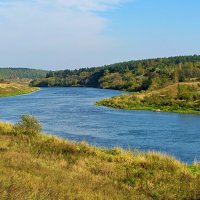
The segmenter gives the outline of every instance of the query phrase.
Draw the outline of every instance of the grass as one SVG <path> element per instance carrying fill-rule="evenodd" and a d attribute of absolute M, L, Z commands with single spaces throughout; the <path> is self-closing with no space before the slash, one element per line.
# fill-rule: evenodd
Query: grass
<path fill-rule="evenodd" d="M 2 200 L 7 199 L 20 200 L 24 199 L 35 200 L 44 200 L 84 199 L 88 200 L 99 199 L 116 199 L 114 200 L 122 199 L 133 200 L 137 199 L 146 200 L 150 199 L 177 200 L 181 199 L 190 200 L 200 199 L 200 166 L 197 162 L 190 166 L 180 162 L 172 157 L 154 152 L 150 152 L 146 153 L 134 151 L 125 151 L 119 148 L 109 149 L 98 148 L 91 146 L 84 142 L 79 143 L 71 142 L 51 136 L 44 135 L 39 133 L 31 135 L 26 128 L 31 126 L 23 127 L 25 125 L 21 122 L 16 125 L 4 122 L 0 122 L 0 196 Z M 19 125 L 24 130 L 20 131 Z"/>
<path fill-rule="evenodd" d="M 0 83 L 0 97 L 4 97 L 13 96 L 25 94 L 37 91 L 38 90 L 40 89 L 38 88 L 36 88 L 30 87 L 24 84 L 12 83 Z"/>
<path fill-rule="evenodd" d="M 161 112 L 159 111 L 166 112 L 189 113 L 196 114 L 200 114 L 200 82 L 192 82 L 190 83 L 184 83 L 174 84 L 158 90 L 141 92 L 139 93 L 125 94 L 118 96 L 101 100 L 96 103 L 96 105 L 101 106 L 105 106 L 113 108 L 132 110 L 147 110 Z"/>

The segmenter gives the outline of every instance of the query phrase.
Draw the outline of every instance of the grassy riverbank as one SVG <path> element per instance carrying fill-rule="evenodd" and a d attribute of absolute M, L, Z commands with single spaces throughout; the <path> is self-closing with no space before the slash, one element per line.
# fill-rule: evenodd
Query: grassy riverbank
<path fill-rule="evenodd" d="M 144 110 L 170 112 L 187 113 L 200 114 L 200 82 L 188 82 L 184 83 L 180 83 L 174 84 L 164 88 L 157 90 L 138 93 L 126 94 L 106 99 L 97 102 L 97 105 L 104 106 L 121 109 L 136 110 Z"/>
<path fill-rule="evenodd" d="M 25 94 L 37 91 L 38 90 L 40 89 L 38 88 L 29 87 L 28 85 L 27 85 L 15 83 L 0 83 L 0 97 L 4 97 L 13 96 Z"/>
<path fill-rule="evenodd" d="M 170 199 L 200 199 L 200 167 L 198 163 L 189 166 L 176 160 L 172 157 L 153 152 L 143 153 L 127 151 L 117 148 L 111 150 L 92 147 L 85 143 L 74 143 L 54 137 L 40 134 L 40 127 L 35 119 L 31 117 L 24 117 L 20 122 L 15 125 L 3 122 L 0 123 L 0 195 L 1 199 L 33 199 L 37 200 L 44 199 L 86 199 L 90 200 L 95 199 Z"/>

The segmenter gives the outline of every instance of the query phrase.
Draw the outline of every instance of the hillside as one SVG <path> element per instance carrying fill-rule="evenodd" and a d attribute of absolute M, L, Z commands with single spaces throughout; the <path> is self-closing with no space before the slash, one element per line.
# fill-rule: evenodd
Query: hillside
<path fill-rule="evenodd" d="M 0 97 L 14 96 L 24 94 L 30 93 L 38 90 L 40 88 L 36 88 L 30 87 L 27 85 L 14 83 L 4 82 L 5 83 L 0 83 Z"/>
<path fill-rule="evenodd" d="M 191 56 L 181 56 L 166 58 L 149 59 L 145 60 L 132 61 L 120 63 L 94 68 L 84 68 L 77 70 L 67 70 L 51 72 L 47 74 L 46 78 L 34 80 L 31 84 L 33 86 L 45 87 L 62 86 L 66 87 L 70 86 L 93 87 L 109 89 L 113 89 L 130 91 L 134 92 L 151 89 L 159 89 L 178 82 L 182 82 L 200 79 L 200 56 L 196 55 Z"/>
<path fill-rule="evenodd" d="M 33 69 L 23 68 L 0 68 L 0 79 L 31 79 L 42 78 L 46 77 L 46 75 L 48 71 L 44 70 Z"/>
<path fill-rule="evenodd" d="M 157 90 L 150 90 L 143 92 L 138 93 L 126 94 L 106 99 L 97 102 L 97 105 L 100 105 L 114 108 L 134 110 L 142 110 L 161 111 L 172 112 L 187 113 L 191 113 L 200 114 L 200 82 L 185 82 L 181 83 L 177 83 Z"/>
<path fill-rule="evenodd" d="M 189 166 L 176 160 L 172 157 L 153 152 L 144 153 L 127 151 L 118 148 L 110 149 L 103 149 L 90 146 L 84 142 L 78 143 L 71 142 L 51 136 L 41 135 L 40 132 L 41 128 L 36 119 L 30 116 L 23 116 L 21 120 L 15 125 L 3 122 L 0 123 L 0 196 L 2 200 L 7 199 L 29 199 L 33 200 L 52 199 L 58 199 L 62 200 L 69 199 L 81 199 L 85 200 L 102 199 L 121 199 L 136 199 L 147 200 L 156 199 L 183 200 L 200 199 L 200 167 L 198 163 Z"/>

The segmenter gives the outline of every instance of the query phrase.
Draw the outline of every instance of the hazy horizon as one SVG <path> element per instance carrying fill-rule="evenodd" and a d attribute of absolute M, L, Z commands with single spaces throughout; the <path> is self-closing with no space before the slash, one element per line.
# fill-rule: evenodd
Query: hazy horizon
<path fill-rule="evenodd" d="M 32 68 L 52 70 L 73 69 L 77 69 L 87 67 L 94 67 L 132 60 L 136 60 L 153 58 L 200 54 L 200 28 L 198 25 L 200 18 L 199 10 L 200 6 L 200 1 L 196 0 L 166 0 L 162 1 L 156 0 L 112 0 L 108 1 L 104 0 L 49 0 L 45 1 L 39 0 L 0 0 L 0 67 L 25 68 Z"/>

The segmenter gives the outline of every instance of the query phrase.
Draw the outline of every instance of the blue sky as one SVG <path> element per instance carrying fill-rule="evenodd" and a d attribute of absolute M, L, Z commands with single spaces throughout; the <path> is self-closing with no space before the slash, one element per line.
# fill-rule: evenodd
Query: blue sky
<path fill-rule="evenodd" d="M 200 54 L 200 1 L 198 0 L 95 0 L 0 0 L 0 67 L 28 67 L 50 69 L 58 69 L 88 67 L 96 66 L 123 61 L 147 58 L 183 55 Z"/>

